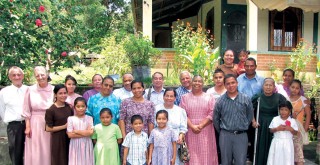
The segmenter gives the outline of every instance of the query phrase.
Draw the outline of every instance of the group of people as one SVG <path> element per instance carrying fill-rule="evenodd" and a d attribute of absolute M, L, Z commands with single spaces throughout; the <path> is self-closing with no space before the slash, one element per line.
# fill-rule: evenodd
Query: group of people
<path fill-rule="evenodd" d="M 224 52 L 224 64 L 220 65 L 213 73 L 213 81 L 215 86 L 203 92 L 204 81 L 202 77 L 197 75 L 193 76 L 187 71 L 182 71 L 179 77 L 181 84 L 177 89 L 170 88 L 164 89 L 164 78 L 162 72 L 155 72 L 152 76 L 152 84 L 151 88 L 145 88 L 144 83 L 135 79 L 130 73 L 122 76 L 123 87 L 113 90 L 115 84 L 113 78 L 109 76 L 104 77 L 99 74 L 95 74 L 92 79 L 93 89 L 86 91 L 82 96 L 74 92 L 78 81 L 70 75 L 66 77 L 64 84 L 52 85 L 48 82 L 48 73 L 44 67 L 38 66 L 33 69 L 37 84 L 28 87 L 22 84 L 24 72 L 18 67 L 10 67 L 8 76 L 13 84 L 0 90 L 0 115 L 4 122 L 8 124 L 9 153 L 13 164 L 38 165 L 62 164 L 76 165 L 105 164 L 116 165 L 121 163 L 125 165 L 159 164 L 167 165 L 171 164 L 210 165 L 229 165 L 233 164 L 242 165 L 246 163 L 248 156 L 258 165 L 268 164 L 273 165 L 281 165 L 304 164 L 303 147 L 300 129 L 307 131 L 310 121 L 310 110 L 308 99 L 305 99 L 301 81 L 294 79 L 294 70 L 286 69 L 283 73 L 284 84 L 278 86 L 272 78 L 263 78 L 256 73 L 256 60 L 248 56 L 250 52 L 244 51 L 240 53 L 240 64 L 234 64 L 234 53 L 231 49 Z M 179 159 L 178 150 L 183 143 L 187 144 L 189 150 L 190 160 L 185 164 Z"/>

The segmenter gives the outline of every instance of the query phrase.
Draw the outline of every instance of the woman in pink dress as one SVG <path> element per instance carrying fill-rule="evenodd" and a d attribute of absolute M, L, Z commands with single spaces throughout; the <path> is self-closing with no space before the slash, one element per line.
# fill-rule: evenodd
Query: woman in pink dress
<path fill-rule="evenodd" d="M 34 74 L 37 81 L 37 84 L 30 86 L 27 91 L 25 96 L 23 114 L 25 118 L 26 124 L 25 134 L 26 134 L 25 144 L 25 148 L 24 165 L 50 165 L 51 161 L 51 150 L 50 146 L 51 134 L 45 131 L 45 115 L 46 111 L 53 103 L 54 96 L 53 91 L 53 86 L 48 83 L 48 76 L 47 72 L 45 68 L 41 66 L 37 66 L 34 70 Z"/>
<path fill-rule="evenodd" d="M 192 92 L 189 93 L 182 96 L 180 106 L 186 111 L 188 119 L 187 118 L 188 131 L 186 134 L 186 142 L 189 148 L 190 160 L 187 164 L 194 165 L 214 165 L 218 164 L 218 159 L 216 146 L 215 133 L 214 128 L 212 123 L 215 100 L 213 96 L 202 91 L 203 83 L 203 79 L 199 76 L 194 76 L 192 83 Z"/>
<path fill-rule="evenodd" d="M 68 95 L 66 101 L 70 106 L 72 109 L 74 106 L 74 102 L 76 98 L 77 98 L 82 96 L 74 92 L 76 88 L 77 84 L 77 83 L 76 79 L 72 76 L 71 75 L 67 75 L 65 79 L 65 85 L 67 88 L 67 93 Z"/>

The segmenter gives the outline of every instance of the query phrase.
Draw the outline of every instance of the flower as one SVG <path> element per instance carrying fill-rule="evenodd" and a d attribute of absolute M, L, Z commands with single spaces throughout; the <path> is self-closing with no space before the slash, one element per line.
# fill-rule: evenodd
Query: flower
<path fill-rule="evenodd" d="M 46 48 L 45 53 L 48 54 L 49 52 L 48 48 L 47 50 Z"/>
<path fill-rule="evenodd" d="M 66 53 L 65 51 L 61 53 L 61 56 L 66 57 L 67 55 L 67 51 Z"/>
<path fill-rule="evenodd" d="M 42 5 L 39 6 L 39 11 L 42 12 L 46 11 L 45 10 L 45 7 Z"/>
<path fill-rule="evenodd" d="M 41 19 L 36 19 L 35 23 L 37 24 L 35 25 L 39 27 L 42 26 L 42 23 Z"/>
<path fill-rule="evenodd" d="M 288 120 L 286 120 L 285 123 L 286 126 L 291 126 L 291 122 Z"/>

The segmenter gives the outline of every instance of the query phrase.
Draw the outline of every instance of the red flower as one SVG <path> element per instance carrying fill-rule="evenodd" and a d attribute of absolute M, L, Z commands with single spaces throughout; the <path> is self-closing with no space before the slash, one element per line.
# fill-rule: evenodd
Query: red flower
<path fill-rule="evenodd" d="M 286 126 L 291 126 L 291 122 L 288 120 L 286 120 L 285 123 Z"/>
<path fill-rule="evenodd" d="M 50 52 L 46 49 L 45 52 L 47 54 Z"/>
<path fill-rule="evenodd" d="M 67 55 L 67 51 L 66 53 L 65 51 L 61 53 L 61 56 L 66 57 Z"/>
<path fill-rule="evenodd" d="M 41 5 L 39 7 L 39 11 L 42 12 L 46 11 L 45 10 L 45 7 Z"/>
<path fill-rule="evenodd" d="M 37 24 L 35 25 L 39 27 L 42 26 L 42 23 L 41 19 L 36 19 L 35 23 Z"/>

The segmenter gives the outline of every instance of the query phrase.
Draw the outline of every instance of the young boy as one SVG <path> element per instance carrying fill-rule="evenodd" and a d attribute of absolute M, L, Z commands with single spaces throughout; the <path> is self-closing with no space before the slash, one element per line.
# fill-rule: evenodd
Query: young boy
<path fill-rule="evenodd" d="M 238 75 L 243 74 L 241 73 L 245 73 L 244 65 L 246 60 L 247 59 L 249 54 L 250 54 L 250 51 L 242 50 L 241 50 L 238 57 L 239 59 L 239 61 L 237 71 Z"/>
<path fill-rule="evenodd" d="M 133 115 L 131 119 L 131 122 L 133 130 L 127 134 L 123 143 L 124 150 L 123 161 L 123 165 L 145 165 L 147 161 L 147 155 L 148 139 L 148 134 L 142 131 L 143 123 L 143 118 L 139 115 Z"/>

